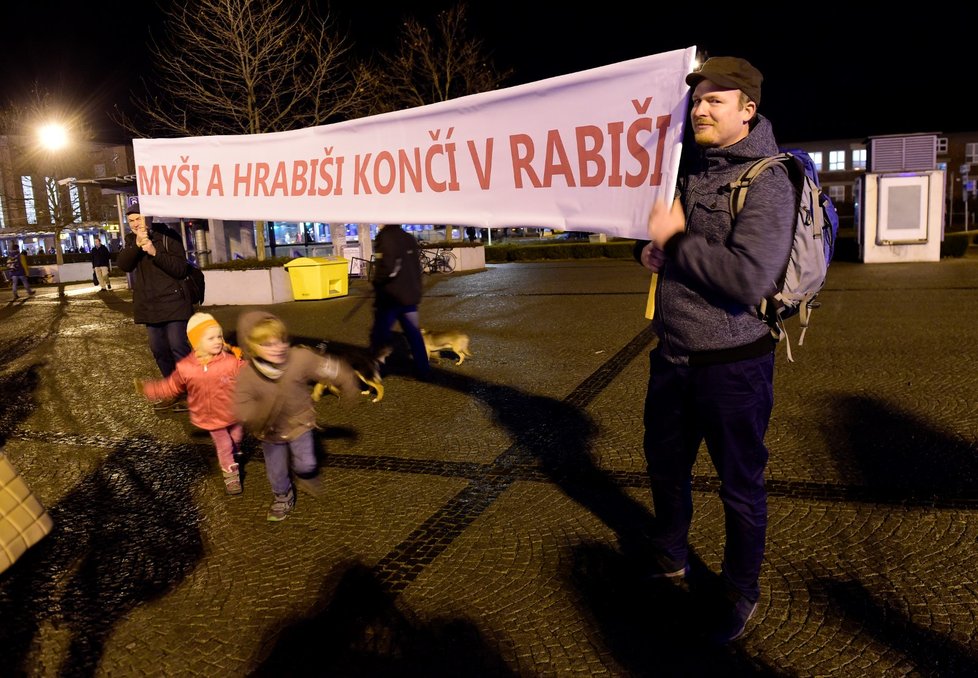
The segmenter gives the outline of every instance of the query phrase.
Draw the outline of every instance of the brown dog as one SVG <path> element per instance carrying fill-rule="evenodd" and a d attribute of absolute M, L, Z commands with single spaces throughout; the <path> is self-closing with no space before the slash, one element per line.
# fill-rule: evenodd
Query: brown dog
<path fill-rule="evenodd" d="M 441 351 L 452 351 L 458 358 L 456 365 L 461 365 L 466 357 L 473 357 L 469 350 L 469 335 L 456 331 L 432 332 L 421 328 L 421 332 L 429 359 L 440 360 Z"/>
<path fill-rule="evenodd" d="M 391 352 L 389 348 L 384 349 L 377 358 L 370 357 L 365 349 L 354 347 L 342 347 L 338 344 L 322 342 L 316 348 L 321 352 L 329 352 L 346 359 L 354 370 L 357 377 L 364 386 L 361 394 L 367 396 L 374 394 L 371 402 L 378 403 L 384 398 L 384 387 L 380 370 L 382 365 Z M 314 386 L 312 396 L 314 401 L 318 401 L 327 388 L 334 395 L 339 396 L 340 394 L 335 386 L 319 383 Z"/>

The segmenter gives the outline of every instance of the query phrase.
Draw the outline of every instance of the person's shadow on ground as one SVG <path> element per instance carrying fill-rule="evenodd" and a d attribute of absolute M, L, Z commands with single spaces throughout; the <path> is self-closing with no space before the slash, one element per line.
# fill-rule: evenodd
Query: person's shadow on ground
<path fill-rule="evenodd" d="M 710 643 L 705 636 L 720 596 L 718 577 L 697 561 L 697 567 L 686 582 L 647 579 L 632 559 L 605 544 L 592 543 L 579 545 L 571 549 L 567 571 L 561 573 L 569 585 L 580 593 L 583 604 L 582 616 L 591 620 L 618 663 L 632 676 L 780 676 L 784 673 L 766 664 L 762 659 L 740 650 L 738 646 L 721 647 Z"/>
<path fill-rule="evenodd" d="M 865 500 L 911 506 L 958 505 L 974 507 L 975 488 L 978 484 L 978 459 L 974 444 L 937 427 L 930 421 L 913 412 L 902 410 L 881 399 L 865 396 L 848 395 L 835 398 L 830 407 L 834 415 L 823 419 L 821 431 L 827 448 L 832 451 L 839 477 L 844 478 L 850 492 L 862 494 Z"/>
<path fill-rule="evenodd" d="M 920 675 L 951 676 L 978 676 L 978 657 L 973 648 L 954 640 L 950 635 L 926 628 L 912 620 L 903 601 L 891 603 L 879 600 L 879 595 L 871 593 L 860 582 L 821 578 L 812 582 L 811 586 L 814 592 L 828 601 L 827 616 L 842 619 L 840 623 L 861 624 L 864 630 L 905 656 Z M 952 603 L 952 609 L 958 608 Z"/>
<path fill-rule="evenodd" d="M 251 675 L 256 677 L 301 676 L 423 676 L 427 677 L 484 676 L 511 676 L 515 675 L 490 647 L 474 624 L 466 620 L 452 619 L 420 620 L 400 605 L 394 596 L 379 582 L 371 569 L 359 563 L 340 563 L 324 581 L 317 598 L 308 613 L 273 630 L 259 646 L 272 648 Z"/>
<path fill-rule="evenodd" d="M 133 609 L 170 591 L 192 571 L 204 555 L 199 524 L 201 520 L 190 488 L 210 470 L 205 457 L 149 439 L 131 440 L 112 451 L 106 460 L 57 503 L 48 509 L 55 526 L 50 534 L 30 549 L 0 578 L 0 647 L 4 648 L 3 665 L 15 674 L 28 674 L 32 641 L 42 623 L 51 622 L 65 631 L 70 643 L 61 664 L 60 675 L 94 676 L 114 624 Z"/>

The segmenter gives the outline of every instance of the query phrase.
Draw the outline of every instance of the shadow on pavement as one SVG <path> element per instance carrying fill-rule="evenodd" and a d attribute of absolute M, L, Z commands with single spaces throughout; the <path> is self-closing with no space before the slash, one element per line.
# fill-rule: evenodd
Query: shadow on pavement
<path fill-rule="evenodd" d="M 736 644 L 724 649 L 711 645 L 704 639 L 712 598 L 700 589 L 710 590 L 715 584 L 712 577 L 690 589 L 690 585 L 643 578 L 630 559 L 602 544 L 583 544 L 574 548 L 570 560 L 572 570 L 566 575 L 588 606 L 585 617 L 590 617 L 598 630 L 596 634 L 606 642 L 617 661 L 633 676 L 779 676 L 778 671 L 738 650 Z"/>
<path fill-rule="evenodd" d="M 611 474 L 595 462 L 591 448 L 597 430 L 593 421 L 586 411 L 573 404 L 524 392 L 509 386 L 494 384 L 454 372 L 433 368 L 433 382 L 439 386 L 459 391 L 483 402 L 491 410 L 494 421 L 508 432 L 512 446 L 490 464 L 492 474 L 500 481 L 513 482 L 528 472 L 541 472 L 568 496 L 587 509 L 617 534 L 623 550 L 638 553 L 645 549 L 647 535 L 654 519 L 646 507 L 629 496 Z"/>
<path fill-rule="evenodd" d="M 109 290 L 99 290 L 96 294 L 99 299 L 110 309 L 118 313 L 125 315 L 131 319 L 133 316 L 133 305 L 132 301 L 123 298 L 113 291 Z"/>
<path fill-rule="evenodd" d="M 346 563 L 338 567 L 326 578 L 310 613 L 273 634 L 263 645 L 273 644 L 271 651 L 251 676 L 425 676 L 515 676 L 486 643 L 477 628 L 468 621 L 451 619 L 427 621 L 416 620 L 409 611 L 399 609 L 395 599 L 375 577 L 370 568 L 358 563 Z"/>
<path fill-rule="evenodd" d="M 52 623 L 66 634 L 68 647 L 60 669 L 61 675 L 94 676 L 115 623 L 136 607 L 167 593 L 190 573 L 204 555 L 197 508 L 190 489 L 209 469 L 200 455 L 187 455 L 184 450 L 168 449 L 151 440 L 135 440 L 115 449 L 96 470 L 89 474 L 57 504 L 48 508 L 54 522 L 54 530 L 25 554 L 0 579 L 0 641 L 5 669 L 19 675 L 37 667 L 28 665 L 34 637 L 42 623 Z"/>
<path fill-rule="evenodd" d="M 820 579 L 813 582 L 812 589 L 829 601 L 827 614 L 837 616 L 843 620 L 842 627 L 857 623 L 881 642 L 908 658 L 908 665 L 923 668 L 921 675 L 946 676 L 978 676 L 978 655 L 974 650 L 951 639 L 948 634 L 934 631 L 915 623 L 908 617 L 906 606 L 895 606 L 876 600 L 870 592 L 858 582 Z M 954 625 L 954 620 L 952 615 L 946 620 L 949 625 Z"/>
<path fill-rule="evenodd" d="M 822 426 L 828 449 L 835 451 L 836 463 L 848 485 L 864 488 L 867 500 L 906 505 L 975 505 L 975 488 L 978 484 L 978 458 L 974 444 L 936 428 L 933 423 L 911 412 L 898 409 L 880 399 L 863 396 L 838 398 L 832 409 L 836 414 Z"/>
<path fill-rule="evenodd" d="M 0 391 L 3 395 L 3 405 L 0 409 L 0 448 L 4 445 L 11 432 L 23 421 L 28 418 L 35 408 L 34 394 L 41 381 L 39 372 L 42 366 L 32 365 L 26 369 L 0 376 Z M 25 339 L 13 345 L 4 346 L 0 351 L 0 364 L 7 364 L 17 357 L 33 348 Z"/>

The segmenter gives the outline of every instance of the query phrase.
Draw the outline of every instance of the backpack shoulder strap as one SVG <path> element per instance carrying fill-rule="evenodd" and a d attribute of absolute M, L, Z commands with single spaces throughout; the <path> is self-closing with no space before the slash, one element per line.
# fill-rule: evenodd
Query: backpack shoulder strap
<path fill-rule="evenodd" d="M 795 181 L 791 165 L 794 164 L 796 169 L 799 161 L 788 153 L 783 152 L 776 155 L 761 158 L 751 163 L 742 173 L 736 181 L 729 183 L 730 193 L 730 204 L 731 216 L 735 218 L 742 211 L 746 198 L 747 189 L 752 181 L 763 171 L 775 163 L 784 163 L 793 182 Z"/>

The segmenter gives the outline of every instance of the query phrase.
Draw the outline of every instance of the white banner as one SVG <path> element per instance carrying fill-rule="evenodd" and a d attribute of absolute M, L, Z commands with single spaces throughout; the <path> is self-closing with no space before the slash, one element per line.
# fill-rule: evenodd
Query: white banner
<path fill-rule="evenodd" d="M 295 131 L 252 135 L 133 140 L 140 203 L 143 214 L 187 218 L 339 223 L 425 223 L 483 227 L 541 227 L 643 238 L 651 204 L 660 194 L 669 199 L 674 191 L 689 91 L 683 77 L 691 70 L 695 46 L 523 85 L 396 112 Z"/>

